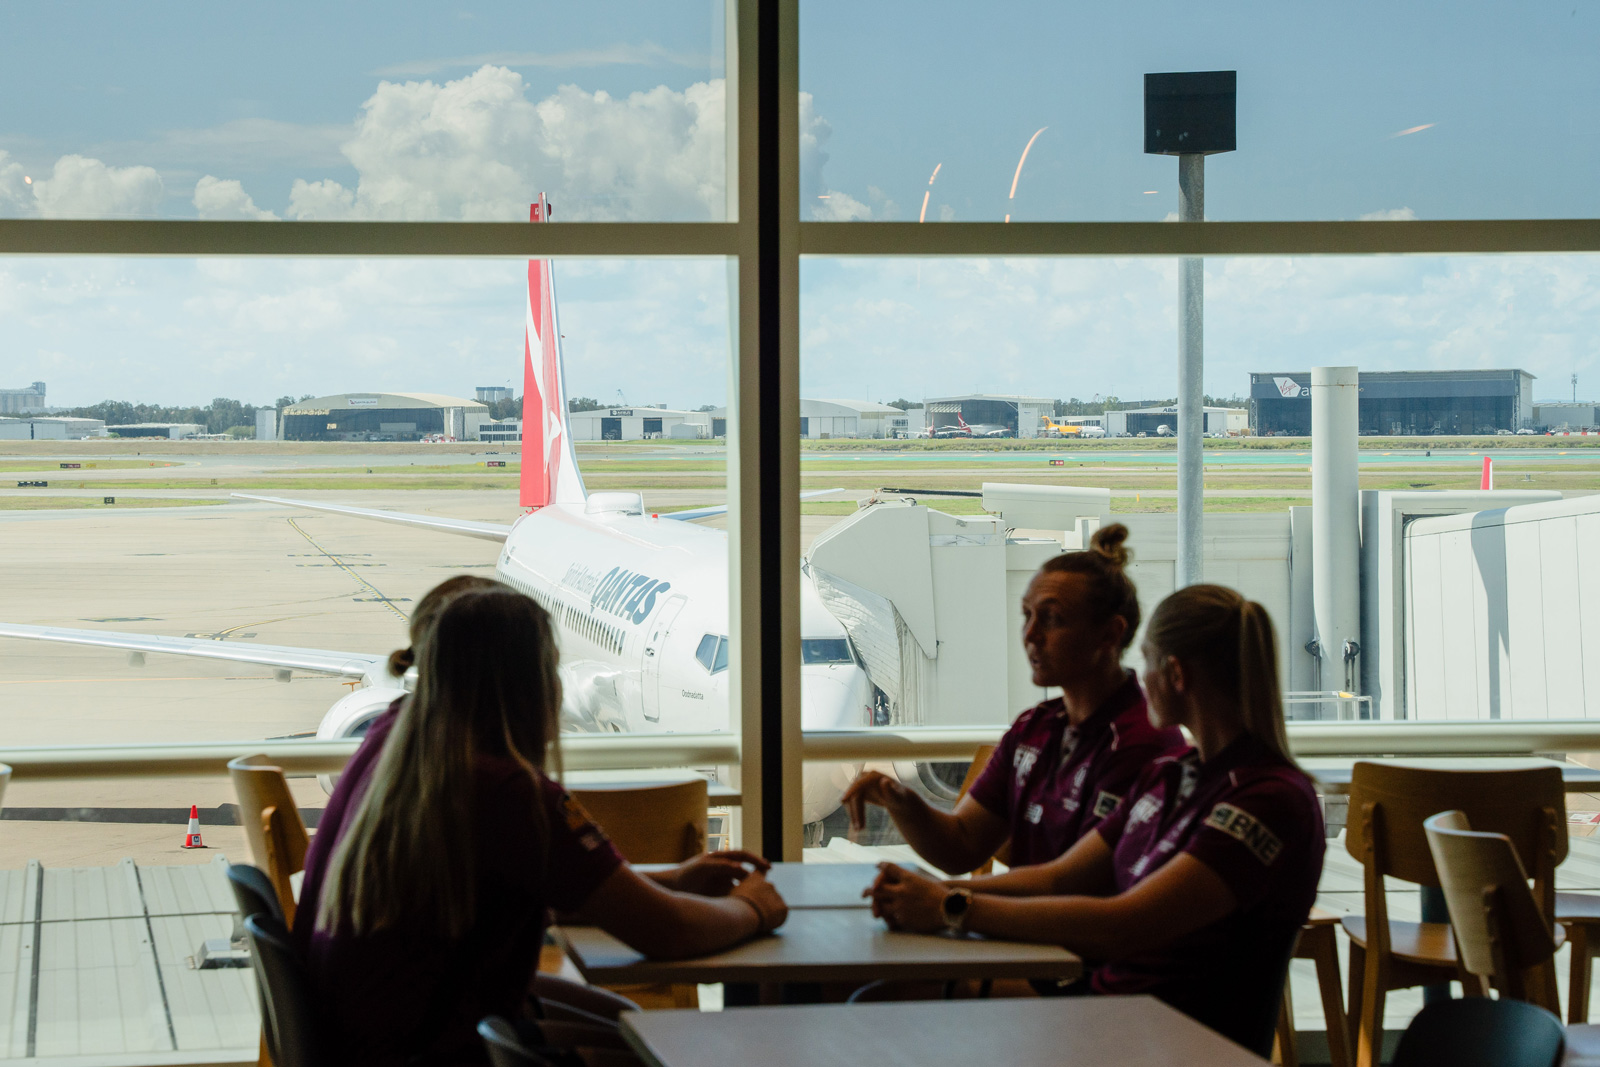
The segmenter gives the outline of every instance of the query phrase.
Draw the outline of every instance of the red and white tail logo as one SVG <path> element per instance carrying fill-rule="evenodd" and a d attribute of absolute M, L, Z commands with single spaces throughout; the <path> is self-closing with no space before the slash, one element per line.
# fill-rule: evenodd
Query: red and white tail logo
<path fill-rule="evenodd" d="M 587 498 L 571 441 L 551 260 L 529 260 L 526 310 L 520 496 L 522 507 L 538 508 L 554 503 L 581 503 Z M 549 209 L 543 193 L 531 209 L 531 222 L 548 221 Z"/>
<path fill-rule="evenodd" d="M 958 426 L 961 430 L 971 432 L 971 427 L 965 423 L 962 413 L 958 410 L 957 414 L 958 422 Z"/>

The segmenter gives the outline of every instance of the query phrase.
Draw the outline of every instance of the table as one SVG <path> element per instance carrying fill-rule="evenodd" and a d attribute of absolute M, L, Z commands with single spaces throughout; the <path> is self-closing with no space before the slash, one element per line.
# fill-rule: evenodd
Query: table
<path fill-rule="evenodd" d="M 805 908 L 870 908 L 870 901 L 861 895 L 871 884 L 878 872 L 877 864 L 863 863 L 838 864 L 779 862 L 772 865 L 766 876 L 783 897 L 791 910 Z M 643 873 L 672 869 L 676 864 L 635 864 L 634 869 Z"/>
<path fill-rule="evenodd" d="M 748 1008 L 718 1013 L 675 1010 L 623 1014 L 622 1034 L 651 1067 L 807 1067 L 842 1064 L 913 1065 L 1003 1064 L 1007 1067 L 1060 1067 L 1077 1064 L 1123 1067 L 1257 1067 L 1267 1062 L 1149 996 L 939 1001 Z"/>
<path fill-rule="evenodd" d="M 925 935 L 891 931 L 865 907 L 825 907 L 793 908 L 785 925 L 773 934 L 749 941 L 714 955 L 692 960 L 651 961 L 597 927 L 560 926 L 554 934 L 585 978 L 593 984 L 618 985 L 641 983 L 774 983 L 867 982 L 879 979 L 906 980 L 1075 979 L 1083 973 L 1081 959 L 1059 946 L 999 941 L 972 936 Z"/>
<path fill-rule="evenodd" d="M 1348 794 L 1355 762 L 1377 762 L 1430 769 L 1479 771 L 1520 770 L 1548 766 L 1558 767 L 1562 772 L 1565 791 L 1570 792 L 1600 792 L 1600 769 L 1535 757 L 1405 757 L 1384 759 L 1359 759 L 1308 758 L 1299 761 L 1300 765 L 1314 779 L 1323 794 L 1343 795 Z"/>

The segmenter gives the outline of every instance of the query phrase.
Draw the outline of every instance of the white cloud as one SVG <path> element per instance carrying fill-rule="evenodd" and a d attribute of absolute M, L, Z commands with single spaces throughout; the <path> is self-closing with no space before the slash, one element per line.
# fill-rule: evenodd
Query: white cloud
<path fill-rule="evenodd" d="M 138 218 L 155 216 L 163 194 L 162 180 L 154 169 L 144 166 L 113 167 L 99 160 L 75 154 L 64 155 L 57 160 L 49 176 L 33 176 L 31 185 L 25 182 L 21 165 L 4 162 L 5 153 L 0 153 L 0 211 L 12 216 L 58 218 Z"/>
<path fill-rule="evenodd" d="M 296 218 L 526 220 L 528 205 L 541 191 L 549 193 L 559 219 L 709 220 L 725 217 L 725 112 L 722 79 L 697 83 L 680 92 L 663 86 L 621 98 L 568 85 L 537 103 L 528 100 L 521 75 L 501 67 L 485 66 L 467 77 L 447 82 L 382 82 L 364 107 L 343 153 L 359 174 L 354 190 L 332 180 L 294 182 L 288 214 Z"/>
<path fill-rule="evenodd" d="M 1363 214 L 1358 217 L 1360 221 L 1415 221 L 1417 216 L 1413 209 L 1406 207 L 1380 210 Z"/>
<path fill-rule="evenodd" d="M 266 221 L 278 219 L 274 212 L 259 209 L 237 180 L 223 180 L 206 174 L 197 183 L 192 201 L 201 219 Z"/>
<path fill-rule="evenodd" d="M 811 218 L 818 221 L 864 221 L 872 218 L 872 209 L 848 194 L 837 190 L 829 190 L 827 194 L 817 197 L 811 207 Z"/>

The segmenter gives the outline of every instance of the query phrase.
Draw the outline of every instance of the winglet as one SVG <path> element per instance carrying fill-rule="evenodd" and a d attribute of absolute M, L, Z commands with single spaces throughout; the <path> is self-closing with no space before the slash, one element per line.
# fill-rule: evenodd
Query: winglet
<path fill-rule="evenodd" d="M 551 260 L 529 260 L 526 305 L 520 499 L 522 507 L 537 508 L 554 503 L 582 503 L 586 496 L 571 439 Z M 548 221 L 551 209 L 543 193 L 529 211 L 532 222 Z"/>

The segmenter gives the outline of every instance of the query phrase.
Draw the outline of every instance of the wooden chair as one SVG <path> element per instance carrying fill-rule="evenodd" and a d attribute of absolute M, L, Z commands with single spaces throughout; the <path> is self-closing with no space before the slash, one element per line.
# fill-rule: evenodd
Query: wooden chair
<path fill-rule="evenodd" d="M 1555 867 L 1567 857 L 1562 776 L 1558 767 L 1487 771 L 1430 769 L 1390 763 L 1357 762 L 1353 770 L 1346 837 L 1347 851 L 1364 865 L 1365 914 L 1342 918 L 1349 938 L 1349 1016 L 1354 1035 L 1357 1067 L 1375 1067 L 1382 1047 L 1382 1018 L 1387 991 L 1460 979 L 1473 986 L 1477 982 L 1460 967 L 1449 923 L 1390 921 L 1384 885 L 1385 876 L 1433 889 L 1440 885 L 1422 822 L 1439 811 L 1460 810 L 1481 830 L 1507 835 L 1534 881 L 1534 894 L 1543 915 L 1553 914 Z"/>
<path fill-rule="evenodd" d="M 1542 911 L 1528 883 L 1528 877 L 1508 836 L 1472 830 L 1465 813 L 1447 810 L 1425 820 L 1425 831 L 1446 902 L 1461 968 L 1510 998 L 1526 1001 L 1555 1012 L 1559 1005 L 1552 971 L 1545 966 L 1557 950 L 1561 939 L 1548 914 Z"/>
<path fill-rule="evenodd" d="M 606 833 L 622 855 L 631 863 L 680 863 L 706 850 L 708 791 L 705 779 L 697 779 L 664 785 L 611 788 L 599 785 L 570 789 L 570 793 Z"/>
<path fill-rule="evenodd" d="M 6 764 L 0 763 L 0 803 L 3 803 L 4 792 L 12 775 L 12 767 Z"/>
<path fill-rule="evenodd" d="M 309 837 L 282 770 L 268 762 L 264 755 L 236 758 L 227 765 L 240 807 L 240 815 L 256 866 L 267 874 L 278 893 L 286 924 L 292 927 L 296 903 L 292 876 L 303 871 Z"/>
<path fill-rule="evenodd" d="M 1568 1000 L 1568 1022 L 1576 1025 L 1587 1022 L 1589 1010 L 1592 964 L 1595 952 L 1600 948 L 1593 935 L 1600 934 L 1600 894 L 1560 891 L 1555 894 L 1555 915 L 1557 923 L 1563 927 L 1571 952 Z"/>
<path fill-rule="evenodd" d="M 708 792 L 706 780 L 698 778 L 685 782 L 656 786 L 608 788 L 598 785 L 569 791 L 630 863 L 681 863 L 706 850 Z M 646 1007 L 693 1008 L 699 1006 L 696 986 L 655 984 L 604 987 Z"/>
<path fill-rule="evenodd" d="M 1325 1022 L 1331 1067 L 1351 1067 L 1348 1023 L 1344 1003 L 1344 991 L 1339 969 L 1336 931 L 1342 921 L 1339 914 L 1315 905 L 1301 931 L 1293 959 L 1310 959 L 1315 962 Z M 1277 1061 L 1287 1067 L 1298 1067 L 1298 1058 L 1295 1037 L 1293 1004 L 1289 984 L 1286 980 L 1276 1036 Z"/>

